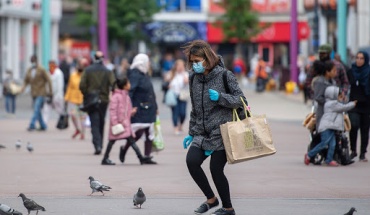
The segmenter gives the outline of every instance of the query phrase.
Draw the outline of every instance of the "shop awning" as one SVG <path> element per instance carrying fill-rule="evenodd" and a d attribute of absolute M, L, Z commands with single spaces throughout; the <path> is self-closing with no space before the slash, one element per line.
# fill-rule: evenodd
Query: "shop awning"
<path fill-rule="evenodd" d="M 272 23 L 269 27 L 265 29 L 258 35 L 250 41 L 258 43 L 267 42 L 273 43 L 282 42 L 290 42 L 290 22 L 275 22 L 277 23 Z M 222 29 L 215 26 L 211 23 L 207 23 L 207 38 L 209 43 L 222 43 L 224 37 Z M 298 40 L 304 40 L 308 38 L 310 33 L 310 29 L 307 22 L 298 22 Z M 230 42 L 234 42 L 237 40 L 233 40 Z"/>

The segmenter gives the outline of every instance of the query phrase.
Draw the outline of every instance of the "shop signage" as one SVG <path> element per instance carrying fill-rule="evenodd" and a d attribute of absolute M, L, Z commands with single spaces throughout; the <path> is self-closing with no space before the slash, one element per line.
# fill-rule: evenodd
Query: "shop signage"
<path fill-rule="evenodd" d="M 206 39 L 206 24 L 203 22 L 191 22 L 187 23 L 179 22 L 153 22 L 155 23 L 150 23 L 145 26 L 145 29 L 152 42 L 157 43 L 182 43 L 196 39 Z"/>

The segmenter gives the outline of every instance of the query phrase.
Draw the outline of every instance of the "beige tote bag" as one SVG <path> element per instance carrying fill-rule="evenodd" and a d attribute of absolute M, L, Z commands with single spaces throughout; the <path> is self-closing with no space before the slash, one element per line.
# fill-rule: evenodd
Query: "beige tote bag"
<path fill-rule="evenodd" d="M 273 142 L 270 128 L 267 122 L 265 115 L 253 116 L 249 110 L 248 111 L 244 103 L 244 110 L 249 113 L 249 117 L 243 120 L 240 120 L 237 113 L 237 112 L 234 108 L 233 113 L 233 121 L 220 125 L 221 133 L 227 157 L 228 163 L 232 164 L 241 162 L 266 156 L 275 154 L 276 150 L 273 144 Z"/>

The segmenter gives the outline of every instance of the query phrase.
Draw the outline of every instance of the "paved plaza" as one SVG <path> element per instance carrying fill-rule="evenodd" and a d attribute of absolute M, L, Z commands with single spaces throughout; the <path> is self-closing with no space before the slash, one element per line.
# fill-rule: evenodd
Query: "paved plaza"
<path fill-rule="evenodd" d="M 170 109 L 161 103 L 162 95 L 159 80 L 154 80 L 158 101 L 162 130 L 165 141 L 165 150 L 152 154 L 159 165 L 141 165 L 132 150 L 129 150 L 125 163 L 121 164 L 118 158 L 118 148 L 125 142 L 117 141 L 113 148 L 110 158 L 118 164 L 114 166 L 100 166 L 103 155 L 94 156 L 90 130 L 87 129 L 85 140 L 71 139 L 73 132 L 72 126 L 65 130 L 59 130 L 55 128 L 57 116 L 54 114 L 48 125 L 47 132 L 27 132 L 28 121 L 31 116 L 31 99 L 26 95 L 19 96 L 18 101 L 17 116 L 13 118 L 7 117 L 1 107 L 0 120 L 0 144 L 7 147 L 0 150 L 0 202 L 9 205 L 27 215 L 27 212 L 18 196 L 21 192 L 46 208 L 46 212 L 39 212 L 39 214 L 72 215 L 114 215 L 119 214 L 136 215 L 188 215 L 205 200 L 200 191 L 189 175 L 185 162 L 186 150 L 183 149 L 182 141 L 186 134 L 175 135 L 172 126 Z M 275 155 L 225 167 L 225 171 L 229 180 L 233 205 L 238 215 L 283 215 L 290 214 L 341 215 L 347 212 L 353 206 L 359 211 L 355 215 L 370 215 L 370 164 L 357 162 L 348 166 L 333 167 L 304 165 L 303 159 L 309 140 L 309 133 L 300 123 L 310 110 L 309 106 L 303 104 L 301 95 L 286 95 L 282 92 L 269 92 L 258 94 L 248 88 L 245 93 L 254 114 L 266 114 L 277 150 Z M 103 196 L 95 192 L 91 197 L 88 176 L 92 177 L 113 188 Z M 132 198 L 138 187 L 142 187 L 147 199 L 142 209 L 135 209 L 132 203 Z M 203 166 L 210 180 L 209 160 L 206 160 Z M 35 149 L 31 154 L 26 149 L 26 142 L 32 143 Z M 18 151 L 15 147 L 16 139 L 20 139 L 23 145 Z M 143 140 L 137 143 L 143 150 Z"/>

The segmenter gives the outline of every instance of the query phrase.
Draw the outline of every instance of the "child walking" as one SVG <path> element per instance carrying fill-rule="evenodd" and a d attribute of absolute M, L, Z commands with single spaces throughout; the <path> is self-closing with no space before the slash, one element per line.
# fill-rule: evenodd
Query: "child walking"
<path fill-rule="evenodd" d="M 336 140 L 335 135 L 336 131 L 344 131 L 344 118 L 343 113 L 355 107 L 357 101 L 353 101 L 346 104 L 343 103 L 345 99 L 344 93 L 340 91 L 339 87 L 335 86 L 328 86 L 325 90 L 325 95 L 326 101 L 324 105 L 324 113 L 322 117 L 318 128 L 321 138 L 321 142 L 317 145 L 305 155 L 304 159 L 304 163 L 309 166 L 310 158 L 313 157 L 327 146 L 329 147 L 325 162 L 329 166 L 338 166 L 337 162 L 333 160 L 334 151 L 336 144 Z"/>
<path fill-rule="evenodd" d="M 113 93 L 110 100 L 109 111 L 110 122 L 109 131 L 109 141 L 105 152 L 104 157 L 101 163 L 103 165 L 116 165 L 109 158 L 109 154 L 116 140 L 126 139 L 128 144 L 133 148 L 137 155 L 141 163 L 150 158 L 142 155 L 139 148 L 136 144 L 133 133 L 131 127 L 131 116 L 135 114 L 138 108 L 133 108 L 128 92 L 131 86 L 129 80 L 125 77 L 122 78 L 117 78 L 115 84 L 117 88 L 113 87 Z M 124 128 L 124 132 L 114 135 L 112 132 L 112 127 L 118 124 L 122 124 Z M 124 162 L 124 158 L 120 153 L 120 158 L 121 162 Z"/>

